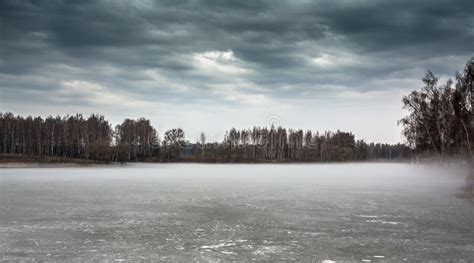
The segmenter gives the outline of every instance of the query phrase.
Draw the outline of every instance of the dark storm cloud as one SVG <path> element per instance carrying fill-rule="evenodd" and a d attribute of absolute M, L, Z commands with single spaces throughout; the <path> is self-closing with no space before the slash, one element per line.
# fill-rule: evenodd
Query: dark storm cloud
<path fill-rule="evenodd" d="M 474 2 L 469 0 L 451 1 L 375 1 L 359 3 L 353 3 L 349 8 L 343 5 L 332 4 L 325 10 L 316 13 L 316 15 L 323 13 L 324 20 L 331 29 L 340 34 L 346 36 L 363 50 L 384 51 L 409 47 L 417 48 L 421 45 L 427 45 L 435 49 L 429 55 L 434 55 L 438 52 L 446 53 L 473 52 L 472 46 L 468 43 L 474 38 L 472 29 L 474 25 Z M 422 49 L 418 53 L 424 53 Z"/>
<path fill-rule="evenodd" d="M 267 95 L 275 98 L 297 96 L 300 91 L 318 91 L 319 86 L 337 85 L 352 89 L 365 90 L 387 88 L 370 86 L 369 80 L 389 78 L 398 73 L 429 67 L 437 69 L 439 74 L 450 74 L 461 65 L 444 63 L 446 57 L 459 57 L 455 64 L 473 55 L 474 31 L 474 2 L 470 0 L 448 1 L 218 1 L 7 1 L 0 2 L 1 30 L 2 38 L 0 72 L 6 76 L 17 75 L 31 79 L 35 77 L 63 81 L 78 79 L 90 81 L 119 90 L 148 90 L 137 83 L 142 77 L 139 73 L 144 70 L 159 70 L 168 81 L 190 88 L 179 92 L 171 87 L 149 91 L 149 96 L 169 100 L 210 97 L 202 92 L 193 95 L 193 90 L 206 91 L 210 84 L 238 80 L 255 84 Z M 202 74 L 192 62 L 193 55 L 211 51 L 233 51 L 235 67 L 243 68 L 252 73 L 232 78 Z M 9 79 L 8 89 L 26 90 L 25 81 Z M 57 69 L 58 64 L 80 69 L 72 72 Z M 100 73 L 99 67 L 110 67 L 114 73 Z M 53 68 L 59 71 L 47 71 Z"/>

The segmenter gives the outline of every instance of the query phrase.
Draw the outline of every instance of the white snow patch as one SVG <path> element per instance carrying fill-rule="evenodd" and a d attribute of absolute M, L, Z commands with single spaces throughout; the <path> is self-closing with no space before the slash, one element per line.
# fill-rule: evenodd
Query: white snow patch
<path fill-rule="evenodd" d="M 366 220 L 366 222 L 375 223 L 387 224 L 396 225 L 400 224 L 400 222 L 390 221 L 378 220 L 379 219 L 375 220 Z"/>
<path fill-rule="evenodd" d="M 376 218 L 379 216 L 373 215 L 359 215 L 359 217 L 366 218 Z"/>
<path fill-rule="evenodd" d="M 223 247 L 227 247 L 236 245 L 236 243 L 230 242 L 228 243 L 222 243 L 214 245 L 205 246 L 201 246 L 202 249 L 218 249 Z"/>

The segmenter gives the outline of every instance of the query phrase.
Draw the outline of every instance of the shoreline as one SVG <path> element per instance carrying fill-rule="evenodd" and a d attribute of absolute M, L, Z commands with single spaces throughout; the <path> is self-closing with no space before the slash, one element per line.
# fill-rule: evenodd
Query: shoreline
<path fill-rule="evenodd" d="M 72 158 L 45 156 L 15 155 L 0 155 L 0 168 L 19 168 L 42 167 L 75 167 L 98 166 L 126 166 L 129 164 L 137 164 L 141 163 L 146 164 L 336 164 L 359 163 L 403 163 L 408 164 L 412 163 L 411 160 L 402 159 L 398 160 L 385 160 L 381 159 L 373 160 L 358 160 L 336 161 L 323 161 L 319 162 L 311 161 L 279 160 L 231 160 L 227 161 L 217 160 L 206 160 L 188 159 L 184 158 L 176 161 L 166 161 L 144 160 L 120 163 L 121 162 L 109 162 Z"/>
<path fill-rule="evenodd" d="M 189 164 L 206 165 L 281 165 L 333 165 L 356 164 L 364 164 L 371 163 L 375 164 L 379 163 L 396 164 L 411 164 L 410 162 L 378 161 L 358 161 L 336 162 L 211 162 L 213 163 L 205 162 L 190 162 L 182 161 L 180 162 L 135 162 L 119 163 L 115 162 L 105 163 L 82 163 L 60 162 L 49 163 L 45 162 L 0 162 L 0 169 L 31 168 L 72 168 L 95 167 L 121 167 L 125 168 L 134 165 L 144 164 L 145 165 L 176 165 L 181 164 L 185 165 Z"/>

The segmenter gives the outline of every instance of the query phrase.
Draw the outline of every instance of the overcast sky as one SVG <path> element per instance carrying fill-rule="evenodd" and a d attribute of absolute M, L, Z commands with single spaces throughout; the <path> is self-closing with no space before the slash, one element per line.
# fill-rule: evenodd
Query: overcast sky
<path fill-rule="evenodd" d="M 474 0 L 418 1 L 367 1 L 294 1 L 236 1 L 114 1 L 0 1 L 0 89 L 0 111 L 26 115 L 74 114 L 80 112 L 87 115 L 93 112 L 102 114 L 115 125 L 126 118 L 147 117 L 162 135 L 166 128 L 183 127 L 189 140 L 196 140 L 200 131 L 205 131 L 209 138 L 221 139 L 223 132 L 233 126 L 243 128 L 273 123 L 289 127 L 324 131 L 340 129 L 354 132 L 359 139 L 381 142 L 402 142 L 397 120 L 403 116 L 401 98 L 411 90 L 419 88 L 425 71 L 429 69 L 444 79 L 455 74 L 474 53 Z"/>

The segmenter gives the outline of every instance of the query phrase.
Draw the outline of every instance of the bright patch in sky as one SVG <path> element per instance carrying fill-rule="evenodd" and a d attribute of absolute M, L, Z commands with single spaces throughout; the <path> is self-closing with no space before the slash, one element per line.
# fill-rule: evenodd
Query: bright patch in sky
<path fill-rule="evenodd" d="M 197 62 L 194 64 L 197 69 L 209 74 L 223 74 L 236 75 L 243 74 L 249 72 L 244 68 L 243 68 L 236 63 L 236 59 L 232 51 L 224 51 L 226 52 L 218 51 L 208 51 L 206 52 L 193 54 L 193 58 Z"/>

